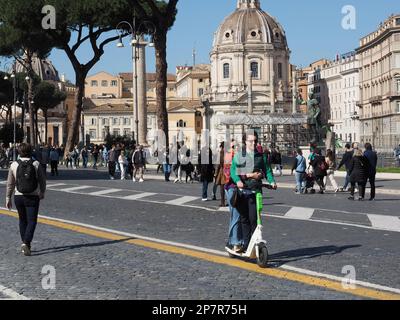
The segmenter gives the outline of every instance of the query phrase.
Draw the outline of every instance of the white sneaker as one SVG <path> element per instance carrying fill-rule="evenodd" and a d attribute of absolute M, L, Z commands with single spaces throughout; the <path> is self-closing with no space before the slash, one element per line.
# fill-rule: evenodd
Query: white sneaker
<path fill-rule="evenodd" d="M 205 202 L 209 200 L 207 198 L 203 198 L 202 201 Z"/>
<path fill-rule="evenodd" d="M 134 182 L 138 181 L 134 178 L 131 180 Z"/>
<path fill-rule="evenodd" d="M 142 179 L 139 180 L 140 184 L 141 183 L 145 181 Z"/>

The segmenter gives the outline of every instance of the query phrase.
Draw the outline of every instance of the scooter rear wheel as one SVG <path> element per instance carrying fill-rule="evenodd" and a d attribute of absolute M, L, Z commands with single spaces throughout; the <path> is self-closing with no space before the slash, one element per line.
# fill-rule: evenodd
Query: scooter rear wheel
<path fill-rule="evenodd" d="M 264 243 L 260 243 L 258 248 L 259 250 L 259 255 L 257 258 L 257 262 L 258 266 L 262 268 L 266 268 L 268 264 L 268 251 L 267 247 Z"/>

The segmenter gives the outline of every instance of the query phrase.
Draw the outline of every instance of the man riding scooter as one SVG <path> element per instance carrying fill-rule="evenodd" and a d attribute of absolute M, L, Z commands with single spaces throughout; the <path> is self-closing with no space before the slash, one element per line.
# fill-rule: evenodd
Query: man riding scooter
<path fill-rule="evenodd" d="M 271 167 L 267 160 L 267 158 L 264 154 L 259 152 L 256 148 L 258 137 L 257 133 L 253 130 L 249 130 L 245 136 L 243 136 L 243 143 L 245 143 L 245 148 L 242 152 L 238 152 L 234 157 L 231 168 L 231 178 L 241 192 L 239 203 L 237 207 L 241 217 L 241 223 L 243 239 L 243 245 L 242 252 L 245 252 L 250 242 L 251 237 L 257 227 L 257 205 L 256 194 L 262 192 L 263 185 L 262 180 L 263 178 L 267 178 L 273 189 L 277 189 L 276 184 Z"/>

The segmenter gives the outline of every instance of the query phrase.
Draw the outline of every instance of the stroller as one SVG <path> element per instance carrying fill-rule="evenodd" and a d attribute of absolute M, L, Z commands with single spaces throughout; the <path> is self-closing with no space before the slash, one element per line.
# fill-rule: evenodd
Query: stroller
<path fill-rule="evenodd" d="M 304 193 L 306 194 L 311 193 L 311 194 L 315 194 L 316 192 L 315 188 L 314 190 L 314 185 L 316 180 L 314 175 L 313 173 L 309 171 L 306 175 L 305 180 L 306 184 L 305 185 L 305 189 Z M 310 192 L 309 191 L 309 189 L 311 189 Z"/>

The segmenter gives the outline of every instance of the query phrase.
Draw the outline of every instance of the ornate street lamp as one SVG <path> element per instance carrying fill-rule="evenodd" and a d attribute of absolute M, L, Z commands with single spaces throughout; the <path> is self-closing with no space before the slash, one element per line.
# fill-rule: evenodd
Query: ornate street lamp
<path fill-rule="evenodd" d="M 154 24 L 150 21 L 143 21 L 138 25 L 136 25 L 136 14 L 134 14 L 133 24 L 126 21 L 122 21 L 117 25 L 116 29 L 119 35 L 119 40 L 117 44 L 117 48 L 124 48 L 124 45 L 122 41 L 122 37 L 127 34 L 126 33 L 131 35 L 132 57 L 134 71 L 133 76 L 133 81 L 134 85 L 132 91 L 135 96 L 133 110 L 132 133 L 132 137 L 134 140 L 134 132 L 136 132 L 136 144 L 140 143 L 139 142 L 139 124 L 138 101 L 138 71 L 137 62 L 140 58 L 138 50 L 139 47 L 148 45 L 150 47 L 154 47 L 153 39 L 156 32 L 156 28 Z M 145 34 L 150 36 L 150 42 L 142 41 L 142 40 Z M 121 27 L 125 25 L 126 29 Z M 134 121 L 136 125 L 134 128 Z"/>

